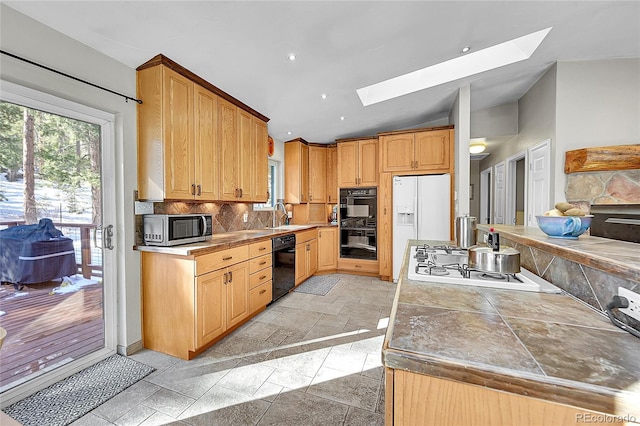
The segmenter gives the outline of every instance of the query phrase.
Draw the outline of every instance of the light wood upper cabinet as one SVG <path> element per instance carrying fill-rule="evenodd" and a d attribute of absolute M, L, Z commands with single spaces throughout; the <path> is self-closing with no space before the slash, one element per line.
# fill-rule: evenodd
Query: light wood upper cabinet
<path fill-rule="evenodd" d="M 195 85 L 194 95 L 195 101 L 195 161 L 196 191 L 195 198 L 205 200 L 217 200 L 219 196 L 218 180 L 219 172 L 217 135 L 218 101 L 218 97 L 214 94 L 198 85 Z"/>
<path fill-rule="evenodd" d="M 137 68 L 137 96 L 144 101 L 138 107 L 138 197 L 142 200 L 166 200 L 233 201 L 266 202 L 268 168 L 267 163 L 267 118 L 258 113 L 164 56 L 159 55 Z"/>
<path fill-rule="evenodd" d="M 284 146 L 285 176 L 285 202 L 292 204 L 308 203 L 309 199 L 308 193 L 309 189 L 309 146 L 304 140 L 300 139 L 286 142 Z"/>
<path fill-rule="evenodd" d="M 326 147 L 310 146 L 309 151 L 309 203 L 323 203 L 327 202 L 326 191 L 327 151 Z"/>
<path fill-rule="evenodd" d="M 411 132 L 380 134 L 380 172 L 412 173 L 421 172 L 427 173 L 448 172 L 452 171 L 453 133 L 452 127 L 447 129 L 428 130 L 417 132 Z"/>
<path fill-rule="evenodd" d="M 338 193 L 337 170 L 337 146 L 332 146 L 327 148 L 326 189 L 327 199 L 327 203 L 334 204 L 338 202 Z"/>
<path fill-rule="evenodd" d="M 239 182 L 238 169 L 239 162 L 238 157 L 239 152 L 237 140 L 238 124 L 237 107 L 224 99 L 220 99 L 218 113 L 218 130 L 220 149 L 219 155 L 220 169 L 220 196 L 221 200 L 233 201 L 237 199 L 238 195 Z"/>
<path fill-rule="evenodd" d="M 378 152 L 377 139 L 364 139 L 366 140 L 342 141 L 338 141 L 337 148 L 337 159 L 338 169 L 337 173 L 338 187 L 372 186 L 376 186 L 378 182 L 378 167 L 377 162 Z"/>
<path fill-rule="evenodd" d="M 268 190 L 268 132 L 267 123 L 253 116 L 253 123 L 254 133 L 253 131 L 254 142 L 253 146 L 254 150 L 254 166 L 251 175 L 253 182 L 252 189 L 254 201 L 263 203 L 267 201 L 269 195 Z"/>

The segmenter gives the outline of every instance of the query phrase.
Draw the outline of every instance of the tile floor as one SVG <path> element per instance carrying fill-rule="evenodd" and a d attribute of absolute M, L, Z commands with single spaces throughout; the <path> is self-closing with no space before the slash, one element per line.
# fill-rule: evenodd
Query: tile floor
<path fill-rule="evenodd" d="M 368 277 L 334 274 L 340 280 L 327 295 L 322 297 L 293 291 L 191 362 L 148 350 L 137 352 L 131 358 L 155 367 L 156 371 L 74 423 L 73 426 L 128 425 L 315 425 L 384 425 L 384 389 L 381 347 L 396 288 L 395 284 Z"/>

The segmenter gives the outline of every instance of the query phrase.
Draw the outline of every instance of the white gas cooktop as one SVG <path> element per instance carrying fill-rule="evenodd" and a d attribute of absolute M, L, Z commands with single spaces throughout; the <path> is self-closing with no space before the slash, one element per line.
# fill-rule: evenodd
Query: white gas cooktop
<path fill-rule="evenodd" d="M 467 265 L 468 259 L 468 254 L 466 250 L 448 246 L 432 246 L 421 245 L 411 247 L 408 269 L 408 278 L 417 281 L 467 285 L 471 286 L 551 293 L 560 293 L 560 289 L 525 269 L 516 274 L 491 274 L 469 269 Z"/>

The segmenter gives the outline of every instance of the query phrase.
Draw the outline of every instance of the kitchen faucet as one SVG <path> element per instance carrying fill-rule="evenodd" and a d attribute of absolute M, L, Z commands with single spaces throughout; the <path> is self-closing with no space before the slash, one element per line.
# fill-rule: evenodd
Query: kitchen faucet
<path fill-rule="evenodd" d="M 273 222 L 272 227 L 276 229 L 276 223 L 279 227 L 280 225 L 280 220 L 283 215 L 287 215 L 286 207 L 285 207 L 283 199 L 277 199 L 276 203 L 273 210 L 272 218 Z M 277 214 L 278 211 L 281 206 L 283 212 L 284 213 L 279 216 Z"/>

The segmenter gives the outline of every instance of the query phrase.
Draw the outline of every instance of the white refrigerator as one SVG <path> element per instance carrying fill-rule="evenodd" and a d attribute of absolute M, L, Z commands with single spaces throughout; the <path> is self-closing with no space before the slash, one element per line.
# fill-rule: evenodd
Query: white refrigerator
<path fill-rule="evenodd" d="M 449 173 L 439 175 L 413 176 L 393 176 L 393 243 L 392 247 L 393 259 L 393 277 L 395 282 L 398 278 L 407 242 L 410 239 L 443 240 L 450 241 L 451 211 L 450 193 L 451 177 Z"/>

